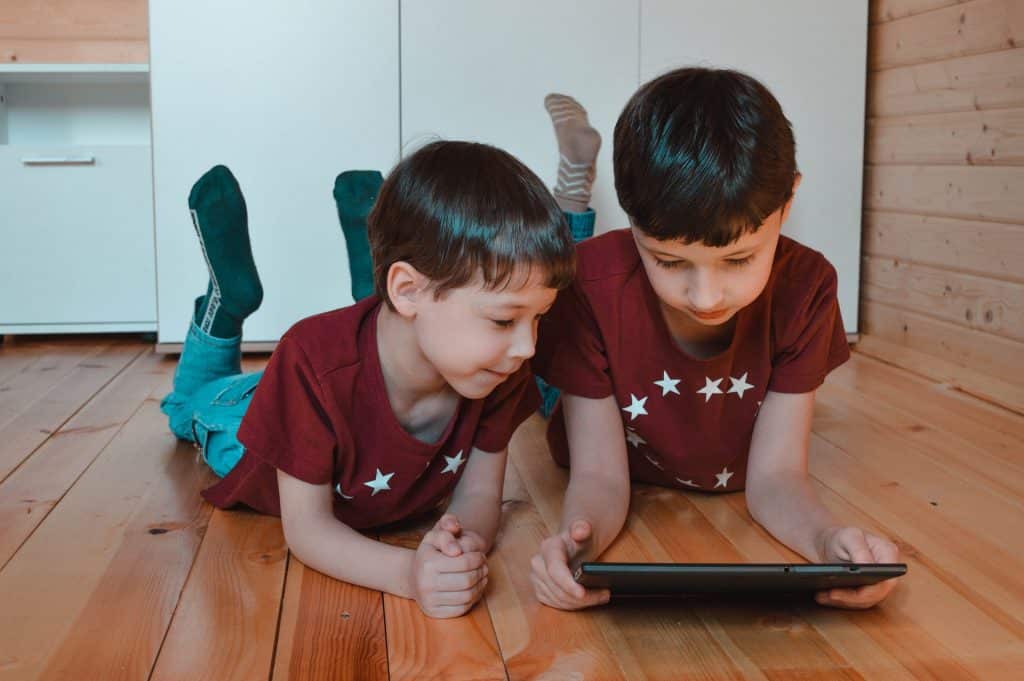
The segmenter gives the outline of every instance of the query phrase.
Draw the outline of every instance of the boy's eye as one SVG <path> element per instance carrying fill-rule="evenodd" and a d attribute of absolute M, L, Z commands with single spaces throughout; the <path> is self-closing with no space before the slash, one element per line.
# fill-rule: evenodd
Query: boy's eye
<path fill-rule="evenodd" d="M 751 255 L 743 258 L 726 260 L 728 265 L 737 267 L 742 266 L 748 264 L 752 260 L 753 256 Z"/>
<path fill-rule="evenodd" d="M 514 320 L 496 319 L 492 319 L 491 321 L 500 328 L 511 328 L 514 324 Z"/>
<path fill-rule="evenodd" d="M 668 261 L 657 258 L 655 258 L 657 265 L 664 268 L 668 269 L 672 269 L 677 268 L 682 266 L 686 261 L 680 260 Z"/>

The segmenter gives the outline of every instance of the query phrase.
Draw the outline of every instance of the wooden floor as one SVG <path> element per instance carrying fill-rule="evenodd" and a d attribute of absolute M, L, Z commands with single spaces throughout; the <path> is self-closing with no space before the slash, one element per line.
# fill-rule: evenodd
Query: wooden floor
<path fill-rule="evenodd" d="M 833 374 L 820 392 L 811 445 L 812 478 L 826 504 L 842 517 L 897 539 L 909 565 L 909 575 L 885 605 L 869 612 L 842 612 L 805 604 L 696 602 L 620 603 L 584 613 L 562 613 L 537 605 L 528 578 L 528 562 L 540 539 L 557 525 L 566 475 L 546 457 L 540 418 L 529 420 L 513 440 L 502 532 L 490 562 L 491 583 L 485 601 L 461 620 L 433 621 L 422 617 L 415 603 L 329 580 L 288 556 L 278 520 L 245 512 L 214 512 L 197 494 L 212 480 L 189 445 L 174 441 L 158 404 L 169 387 L 175 363 L 134 340 L 94 337 L 82 339 L 9 339 L 0 349 L 0 679 L 142 680 L 327 679 L 910 679 L 1024 679 L 1024 418 L 860 354 Z M 627 529 L 606 557 L 619 560 L 682 561 L 777 561 L 797 558 L 751 522 L 742 495 L 708 496 L 637 486 Z M 418 529 L 385 536 L 386 540 L 414 544 Z"/>

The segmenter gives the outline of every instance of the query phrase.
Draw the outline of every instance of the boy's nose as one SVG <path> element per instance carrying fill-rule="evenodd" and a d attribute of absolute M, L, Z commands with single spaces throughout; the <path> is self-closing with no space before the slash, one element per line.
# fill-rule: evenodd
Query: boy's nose
<path fill-rule="evenodd" d="M 723 298 L 721 287 L 712 275 L 699 273 L 690 281 L 687 290 L 687 298 L 692 308 L 699 312 L 708 312 L 718 309 Z"/>
<path fill-rule="evenodd" d="M 532 357 L 535 353 L 537 335 L 535 325 L 522 325 L 523 328 L 517 329 L 515 335 L 509 348 L 509 355 L 514 358 L 522 360 L 526 360 Z"/>

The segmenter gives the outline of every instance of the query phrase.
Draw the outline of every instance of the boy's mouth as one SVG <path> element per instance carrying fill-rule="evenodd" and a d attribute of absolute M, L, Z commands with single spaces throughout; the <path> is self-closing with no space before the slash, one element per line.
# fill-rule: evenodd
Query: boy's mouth
<path fill-rule="evenodd" d="M 687 308 L 689 313 L 696 318 L 703 320 L 713 320 L 722 317 L 728 312 L 727 308 L 717 310 L 703 311 L 698 311 L 691 308 Z"/>

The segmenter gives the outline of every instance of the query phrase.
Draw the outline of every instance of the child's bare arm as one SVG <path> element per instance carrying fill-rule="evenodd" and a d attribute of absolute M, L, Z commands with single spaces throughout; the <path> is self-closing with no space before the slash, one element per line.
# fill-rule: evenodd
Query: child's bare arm
<path fill-rule="evenodd" d="M 460 544 L 464 550 L 475 550 L 487 553 L 492 547 L 500 521 L 504 475 L 507 458 L 507 449 L 497 453 L 485 452 L 475 448 L 466 464 L 466 468 L 453 493 L 447 512 L 456 517 L 462 531 L 459 536 Z"/>
<path fill-rule="evenodd" d="M 819 500 L 808 480 L 807 460 L 815 393 L 785 394 L 768 391 L 756 420 L 751 446 L 746 483 L 747 504 L 752 516 L 779 540 L 812 562 L 848 561 L 870 563 L 896 562 L 899 556 L 895 545 L 885 539 L 854 527 L 843 526 Z M 845 607 L 869 607 L 884 598 L 895 585 L 895 580 L 888 581 L 859 589 L 838 589 L 818 594 L 819 603 Z"/>
<path fill-rule="evenodd" d="M 622 529 L 629 507 L 630 489 L 625 436 L 615 397 L 592 399 L 563 394 L 562 398 L 571 460 L 571 476 L 564 502 L 560 532 L 544 540 L 531 565 L 533 581 L 538 598 L 546 604 L 563 609 L 577 609 L 606 602 L 609 593 L 603 590 L 586 590 L 572 579 L 570 563 L 594 559 L 606 549 Z"/>
<path fill-rule="evenodd" d="M 291 551 L 306 565 L 336 579 L 416 600 L 425 613 L 434 617 L 453 617 L 465 613 L 479 598 L 486 583 L 485 557 L 481 551 L 463 551 L 451 530 L 452 517 L 444 516 L 426 536 L 416 550 L 389 545 L 366 537 L 335 518 L 332 511 L 332 491 L 330 485 L 312 485 L 278 470 L 278 482 L 284 535 Z"/>

